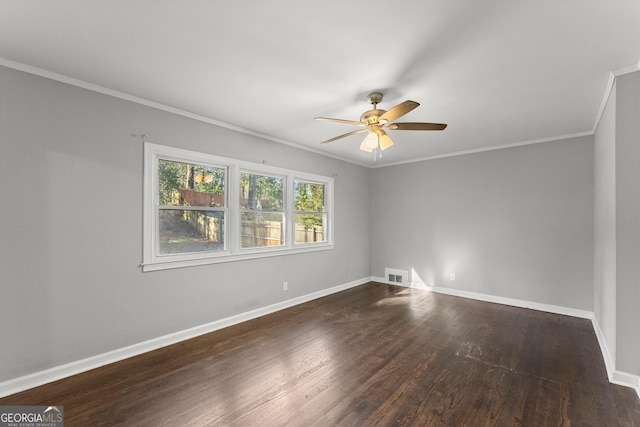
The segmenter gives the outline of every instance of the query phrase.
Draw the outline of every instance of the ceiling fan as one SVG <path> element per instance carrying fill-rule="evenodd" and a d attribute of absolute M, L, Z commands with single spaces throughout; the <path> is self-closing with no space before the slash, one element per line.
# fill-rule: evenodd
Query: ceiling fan
<path fill-rule="evenodd" d="M 385 129 L 390 130 L 444 130 L 448 124 L 412 122 L 406 122 L 394 123 L 395 120 L 411 111 L 420 105 L 419 103 L 409 100 L 403 102 L 395 106 L 389 110 L 377 109 L 377 104 L 381 102 L 383 98 L 383 94 L 379 92 L 373 92 L 368 95 L 367 99 L 369 103 L 373 105 L 373 109 L 364 112 L 358 121 L 318 117 L 314 119 L 325 121 L 354 125 L 362 128 L 338 136 L 324 141 L 321 143 L 326 144 L 351 135 L 368 132 L 360 147 L 361 151 L 372 152 L 377 149 L 381 151 L 393 146 L 393 142 L 390 137 L 386 134 Z"/>

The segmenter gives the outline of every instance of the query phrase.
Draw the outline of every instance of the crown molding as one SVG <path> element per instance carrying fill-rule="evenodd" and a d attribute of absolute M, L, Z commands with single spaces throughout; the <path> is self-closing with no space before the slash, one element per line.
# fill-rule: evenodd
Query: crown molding
<path fill-rule="evenodd" d="M 238 126 L 178 108 L 167 105 L 84 81 L 36 67 L 3 58 L 0 57 L 0 66 L 12 69 L 84 89 L 134 103 L 206 123 L 263 139 L 278 143 L 338 160 L 354 164 L 359 166 L 368 167 L 368 165 L 334 155 L 300 144 L 258 132 L 254 130 Z"/>
<path fill-rule="evenodd" d="M 118 91 L 60 74 L 0 57 L 0 66 L 6 67 L 95 92 L 160 110 L 196 120 L 292 147 L 359 166 L 374 169 L 451 157 L 484 152 L 533 144 L 548 142 L 584 136 L 593 135 L 601 119 L 605 107 L 612 90 L 616 77 L 640 71 L 640 60 L 636 63 L 629 66 L 613 70 L 609 73 L 609 77 L 601 103 L 592 128 L 590 131 L 552 137 L 516 142 L 478 149 L 466 150 L 451 153 L 377 165 L 373 165 L 355 161 L 338 156 L 300 144 L 255 131 L 157 102 Z"/>
<path fill-rule="evenodd" d="M 640 71 L 640 59 L 636 64 L 611 71 L 609 75 L 608 81 L 602 98 L 601 103 L 592 128 L 592 133 L 596 134 L 595 133 L 604 112 L 604 110 L 611 94 L 616 78 L 621 76 L 635 72 Z"/>
<path fill-rule="evenodd" d="M 433 156 L 385 164 L 377 166 L 374 165 L 370 168 L 378 168 L 419 162 L 445 158 L 465 155 L 485 152 L 509 148 L 548 142 L 593 135 L 593 131 L 582 132 L 557 136 L 517 142 L 476 149 L 465 150 L 456 152 Z"/>

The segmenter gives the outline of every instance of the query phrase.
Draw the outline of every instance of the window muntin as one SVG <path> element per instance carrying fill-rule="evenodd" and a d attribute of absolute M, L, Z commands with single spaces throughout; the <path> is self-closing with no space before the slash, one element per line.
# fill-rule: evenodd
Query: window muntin
<path fill-rule="evenodd" d="M 333 178 L 217 156 L 146 142 L 144 152 L 144 185 L 143 260 L 142 271 L 151 271 L 331 249 L 333 248 Z M 319 211 L 311 210 L 305 205 L 294 206 L 294 182 L 324 185 L 324 205 Z M 316 231 L 316 237 L 309 239 L 296 238 L 296 215 L 300 224 L 311 221 L 315 223 L 323 222 L 322 236 Z M 242 221 L 251 225 L 268 223 L 274 228 L 276 235 L 265 232 L 252 231 L 250 235 L 255 241 L 242 241 Z M 249 197 L 249 188 L 243 181 L 249 182 L 255 178 L 256 188 Z M 198 233 L 194 236 L 191 231 L 196 224 Z M 191 228 L 183 228 L 188 221 Z M 255 237 L 268 238 L 256 241 Z M 267 239 L 276 243 L 266 244 Z"/>
<path fill-rule="evenodd" d="M 294 180 L 294 201 L 295 223 L 295 243 L 299 244 L 327 242 L 327 214 L 325 211 L 325 200 L 326 186 L 322 183 L 307 182 L 300 180 Z"/>
<path fill-rule="evenodd" d="M 159 256 L 175 254 L 183 254 L 225 250 L 225 223 L 226 209 L 225 186 L 226 168 L 158 159 L 158 174 L 157 251 Z"/>

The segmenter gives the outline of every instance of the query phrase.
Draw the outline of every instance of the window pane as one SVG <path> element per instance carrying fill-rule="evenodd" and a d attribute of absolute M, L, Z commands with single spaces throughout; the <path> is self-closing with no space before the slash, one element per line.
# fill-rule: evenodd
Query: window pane
<path fill-rule="evenodd" d="M 294 186 L 294 202 L 296 211 L 301 211 L 324 212 L 324 198 L 325 188 L 324 184 L 310 183 L 298 181 L 295 181 Z"/>
<path fill-rule="evenodd" d="M 326 214 L 296 214 L 295 239 L 295 243 L 325 242 L 326 240 L 325 226 L 326 220 Z"/>
<path fill-rule="evenodd" d="M 259 175 L 247 173 L 241 173 L 240 180 L 240 206 L 245 209 L 260 210 L 272 210 L 279 211 L 283 210 L 283 178 Z"/>
<path fill-rule="evenodd" d="M 225 206 L 225 169 L 193 164 L 159 160 L 158 169 L 159 204 L 173 206 L 197 206 L 220 207 Z"/>
<path fill-rule="evenodd" d="M 266 247 L 275 246 L 282 246 L 284 241 L 283 224 L 284 215 L 280 213 L 271 213 L 243 212 L 241 215 L 241 241 L 242 248 Z"/>
<path fill-rule="evenodd" d="M 224 212 L 212 211 L 177 210 L 159 209 L 159 255 L 218 251 L 224 250 Z"/>

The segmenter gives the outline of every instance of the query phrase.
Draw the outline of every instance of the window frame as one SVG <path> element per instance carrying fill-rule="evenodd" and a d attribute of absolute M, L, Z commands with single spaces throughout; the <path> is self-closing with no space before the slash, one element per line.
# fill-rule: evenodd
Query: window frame
<path fill-rule="evenodd" d="M 238 209 L 239 213 L 238 218 L 239 223 L 237 232 L 239 243 L 239 250 L 243 252 L 259 252 L 265 249 L 272 250 L 285 247 L 288 233 L 287 226 L 287 213 L 286 215 L 287 199 L 286 191 L 289 177 L 280 173 L 267 173 L 253 169 L 248 169 L 242 166 L 239 170 L 239 176 L 245 174 L 269 177 L 282 179 L 283 184 L 282 193 L 282 204 L 283 206 L 281 210 L 264 209 L 254 210 L 240 206 L 239 199 L 238 202 Z M 256 246 L 242 247 L 242 225 L 241 221 L 244 213 L 266 213 L 281 214 L 283 219 L 282 224 L 282 232 L 284 236 L 281 236 L 283 244 L 275 246 Z M 239 186 L 241 179 L 238 179 L 237 184 L 238 191 L 240 191 Z"/>
<path fill-rule="evenodd" d="M 225 174 L 224 185 L 224 203 L 222 207 L 198 206 L 161 205 L 159 199 L 159 165 L 161 161 L 187 164 L 187 162 L 167 156 L 155 158 L 155 166 L 156 176 L 154 180 L 155 187 L 153 195 L 155 198 L 152 219 L 154 221 L 154 232 L 151 237 L 153 241 L 151 242 L 156 257 L 165 259 L 169 257 L 179 260 L 184 258 L 189 259 L 198 254 L 223 253 L 227 251 L 228 245 L 227 241 L 228 231 L 229 206 L 228 189 L 228 184 L 229 168 L 227 164 L 212 163 L 205 161 L 198 162 L 197 166 L 205 166 L 223 170 Z M 159 225 L 160 221 L 160 211 L 167 210 L 201 212 L 222 212 L 224 220 L 222 250 L 196 252 L 188 253 L 164 254 L 160 253 Z"/>
<path fill-rule="evenodd" d="M 296 242 L 296 216 L 300 214 L 323 215 L 323 233 L 330 228 L 329 224 L 330 222 L 329 213 L 333 211 L 326 206 L 329 204 L 327 193 L 327 184 L 324 182 L 316 180 L 311 180 L 305 177 L 296 176 L 292 184 L 292 200 L 293 214 L 291 218 L 293 236 L 292 236 L 294 247 L 306 247 L 314 245 L 322 245 L 327 243 L 329 239 L 329 235 L 325 233 L 325 241 L 313 242 L 302 242 L 300 243 Z M 295 209 L 295 183 L 300 182 L 306 184 L 316 184 L 324 186 L 323 193 L 323 211 L 304 211 Z"/>
<path fill-rule="evenodd" d="M 334 179 L 329 177 L 208 154 L 184 149 L 145 142 L 144 149 L 143 194 L 143 261 L 141 265 L 143 272 L 210 264 L 333 249 L 334 248 L 333 233 L 334 224 L 333 211 L 333 195 Z M 158 233 L 159 227 L 158 214 L 160 210 L 158 189 L 159 185 L 158 165 L 160 160 L 208 166 L 225 169 L 224 248 L 216 251 L 175 254 L 160 254 L 158 246 Z M 241 248 L 241 237 L 240 173 L 250 173 L 283 178 L 283 246 Z M 326 242 L 295 243 L 295 226 L 294 181 L 301 181 L 321 184 L 325 185 L 325 211 L 327 219 Z"/>

